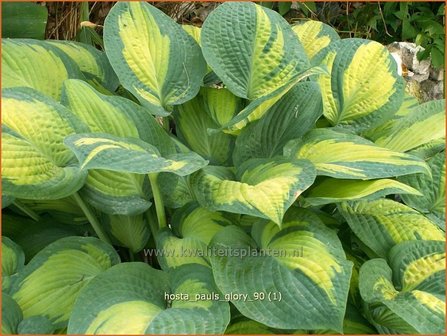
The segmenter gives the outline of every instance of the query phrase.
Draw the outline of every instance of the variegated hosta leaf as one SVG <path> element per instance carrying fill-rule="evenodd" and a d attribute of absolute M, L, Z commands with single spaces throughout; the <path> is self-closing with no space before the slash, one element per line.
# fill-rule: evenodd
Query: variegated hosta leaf
<path fill-rule="evenodd" d="M 11 280 L 23 267 L 25 262 L 25 256 L 22 248 L 10 239 L 8 237 L 2 236 L 2 256 L 1 260 L 2 268 L 2 291 L 6 291 L 10 288 Z"/>
<path fill-rule="evenodd" d="M 194 203 L 190 203 L 175 212 L 172 217 L 172 229 L 175 234 L 183 238 L 190 238 L 199 240 L 208 245 L 214 236 L 216 234 L 225 226 L 236 224 L 229 214 L 221 212 L 214 212 L 201 207 Z"/>
<path fill-rule="evenodd" d="M 43 316 L 32 316 L 21 321 L 18 326 L 17 331 L 18 334 L 54 334 L 56 330 L 51 321 L 47 318 Z"/>
<path fill-rule="evenodd" d="M 180 26 L 200 45 L 201 41 L 201 28 L 196 26 L 183 24 L 183 25 Z"/>
<path fill-rule="evenodd" d="M 61 105 L 36 91 L 28 88 L 2 89 L 2 158 L 1 165 L 3 193 L 9 196 L 28 199 L 56 199 L 68 196 L 75 192 L 82 187 L 86 176 L 78 167 L 74 156 L 69 149 L 64 146 L 63 139 L 68 135 L 87 130 L 71 112 Z"/>
<path fill-rule="evenodd" d="M 400 117 L 405 116 L 409 114 L 413 108 L 416 108 L 419 104 L 420 106 L 418 99 L 415 97 L 406 92 L 404 94 L 404 98 L 402 104 L 397 112 L 396 111 L 395 117 Z"/>
<path fill-rule="evenodd" d="M 210 269 L 200 265 L 187 265 L 177 268 L 169 273 L 154 269 L 143 263 L 125 263 L 117 265 L 94 279 L 90 283 L 81 294 L 76 304 L 68 326 L 68 334 L 222 334 L 228 324 L 230 317 L 229 306 L 227 302 L 222 302 L 205 297 L 206 294 L 218 293 Z M 169 300 L 169 295 L 177 295 L 177 299 Z"/>
<path fill-rule="evenodd" d="M 301 74 L 290 84 L 266 96 L 251 102 L 229 122 L 223 125 L 218 129 L 210 129 L 210 133 L 222 131 L 229 134 L 238 135 L 241 131 L 248 123 L 261 119 L 269 110 L 274 104 L 278 102 L 281 97 L 285 94 L 300 81 L 313 75 L 319 76 L 323 74 L 327 76 L 327 72 L 322 67 L 314 67 Z"/>
<path fill-rule="evenodd" d="M 290 207 L 300 194 L 312 184 L 315 178 L 315 168 L 308 160 L 290 160 L 278 157 L 273 159 L 254 159 L 247 161 L 238 168 L 235 174 L 232 168 L 213 166 L 206 167 L 190 177 L 190 182 L 197 200 L 202 206 L 212 210 L 218 210 L 244 214 L 269 219 L 280 225 L 285 212 Z"/>
<path fill-rule="evenodd" d="M 151 205 L 150 199 L 152 194 L 147 176 L 139 174 L 112 171 L 101 169 L 90 170 L 85 184 L 80 193 L 84 200 L 89 202 L 92 206 L 106 213 L 113 215 L 127 215 L 131 216 L 146 211 Z"/>
<path fill-rule="evenodd" d="M 421 195 L 403 195 L 402 198 L 405 203 L 415 209 L 425 214 L 441 226 L 445 228 L 445 177 L 446 171 L 445 156 L 445 152 L 440 152 L 432 158 L 428 160 L 428 164 L 431 169 L 431 177 L 421 174 L 416 174 L 400 177 L 399 180 L 415 188 L 420 191 Z"/>
<path fill-rule="evenodd" d="M 126 215 L 108 215 L 105 221 L 109 231 L 116 241 L 116 245 L 126 247 L 134 253 L 141 251 L 146 246 L 151 234 L 149 226 L 144 217 L 143 214 L 133 215 L 134 216 Z"/>
<path fill-rule="evenodd" d="M 2 215 L 2 234 L 9 237 L 21 247 L 25 254 L 25 261 L 28 262 L 40 251 L 50 244 L 62 238 L 73 236 L 83 236 L 88 230 L 87 228 L 81 225 L 66 225 L 69 224 L 73 224 L 73 220 L 71 223 L 62 223 L 57 219 L 45 217 L 41 218 L 38 222 L 22 217 L 10 215 L 6 213 Z"/>
<path fill-rule="evenodd" d="M 441 139 L 434 140 L 415 149 L 408 152 L 408 153 L 419 157 L 425 159 L 423 160 L 427 160 L 431 158 L 437 154 L 443 151 L 445 151 L 446 145 L 446 143 L 445 138 L 439 138 Z"/>
<path fill-rule="evenodd" d="M 389 256 L 389 262 L 390 266 L 393 270 L 393 281 L 397 289 L 404 291 L 421 290 L 435 294 L 439 294 L 443 295 L 445 292 L 445 245 L 443 242 L 429 241 L 412 241 L 400 244 L 391 250 Z"/>
<path fill-rule="evenodd" d="M 13 334 L 17 334 L 18 332 L 17 328 L 19 324 L 23 318 L 22 312 L 20 308 L 13 298 L 5 292 L 2 292 L 2 314 L 1 333 L 4 335 Z"/>
<path fill-rule="evenodd" d="M 328 129 L 315 129 L 306 134 L 302 139 L 296 140 L 294 146 L 289 150 L 294 158 L 301 159 L 308 159 L 316 166 L 318 175 L 324 175 L 336 178 L 353 179 L 371 179 L 391 177 L 415 173 L 429 173 L 428 167 L 424 161 L 414 156 L 407 154 L 393 151 L 380 147 L 369 141 L 359 136 L 338 132 Z"/>
<path fill-rule="evenodd" d="M 260 222 L 254 225 L 253 234 L 257 240 L 257 244 L 240 229 L 234 226 L 227 227 L 215 236 L 212 242 L 212 248 L 216 251 L 211 258 L 212 267 L 216 283 L 223 293 L 236 293 L 246 295 L 244 299 L 232 300 L 232 302 L 241 313 L 250 318 L 271 327 L 285 329 L 331 329 L 341 332 L 349 285 L 352 263 L 347 261 L 336 233 L 302 209 L 293 209 L 287 213 L 281 229 L 273 222 Z M 266 295 L 263 299 L 257 295 Z"/>
<path fill-rule="evenodd" d="M 282 154 L 283 148 L 289 140 L 300 138 L 310 129 L 314 127 L 316 120 L 321 116 L 322 110 L 321 94 L 318 85 L 313 82 L 304 82 L 296 85 L 289 91 L 274 105 L 270 109 L 265 116 L 261 119 L 252 123 L 245 127 L 237 138 L 235 150 L 233 154 L 233 160 L 236 166 L 251 158 L 268 158 Z"/>
<path fill-rule="evenodd" d="M 174 174 L 166 173 L 159 173 L 157 179 L 161 193 L 163 197 L 164 203 L 166 207 L 175 209 L 181 207 L 194 200 L 193 194 L 187 179 L 187 177 L 179 176 Z"/>
<path fill-rule="evenodd" d="M 70 57 L 73 62 L 77 64 L 89 83 L 94 86 L 99 88 L 103 87 L 112 92 L 116 90 L 119 84 L 118 79 L 112 69 L 105 53 L 87 44 L 71 41 L 46 41 L 51 45 L 61 50 Z"/>
<path fill-rule="evenodd" d="M 366 262 L 360 270 L 360 290 L 362 297 L 367 304 L 368 314 L 373 323 L 377 326 L 378 330 L 385 330 L 391 333 L 445 334 L 445 246 L 443 242 L 425 241 L 412 241 L 399 244 L 391 249 L 388 262 L 383 259 L 373 259 Z"/>
<path fill-rule="evenodd" d="M 417 107 L 419 104 L 418 100 L 414 97 L 406 93 L 405 92 L 403 101 L 398 111 L 397 111 L 392 119 L 380 124 L 377 126 L 369 129 L 362 133 L 362 137 L 363 136 L 373 141 L 383 136 L 388 134 L 393 127 L 397 120 L 401 119 L 407 115 L 411 112 L 413 108 Z"/>
<path fill-rule="evenodd" d="M 387 199 L 380 199 L 373 201 L 364 201 L 348 203 L 341 203 L 338 208 L 352 230 L 364 244 L 380 257 L 385 257 L 393 246 L 401 242 L 413 240 L 428 240 L 445 241 L 445 233 L 434 223 L 418 212 L 400 203 Z"/>
<path fill-rule="evenodd" d="M 180 104 L 194 97 L 198 92 L 206 71 L 206 65 L 199 46 L 182 28 L 163 12 L 145 2 L 117 2 L 106 17 L 104 32 L 104 43 L 106 52 L 112 66 L 120 80 L 121 84 L 138 98 L 142 104 L 148 106 L 152 114 L 161 115 L 167 115 L 170 106 Z"/>
<path fill-rule="evenodd" d="M 64 84 L 62 102 L 67 106 L 94 132 L 110 133 L 112 135 L 123 137 L 130 137 L 139 138 L 148 143 L 156 147 L 162 155 L 166 155 L 175 153 L 182 152 L 180 146 L 161 126 L 149 113 L 148 110 L 129 100 L 121 97 L 105 95 L 97 91 L 86 83 L 76 80 L 67 80 Z"/>
<path fill-rule="evenodd" d="M 231 155 L 234 144 L 234 137 L 230 135 L 220 132 L 218 133 L 208 134 L 208 129 L 219 127 L 208 114 L 207 109 L 215 108 L 216 106 L 208 107 L 207 92 L 210 90 L 204 87 L 201 92 L 193 99 L 183 104 L 176 107 L 176 113 L 174 113 L 174 119 L 176 123 L 176 129 L 179 136 L 191 149 L 208 160 L 213 164 L 220 165 L 231 164 Z"/>
<path fill-rule="evenodd" d="M 201 27 L 197 27 L 197 26 L 183 24 L 181 26 L 201 47 Z M 211 68 L 207 65 L 207 76 L 205 76 L 204 80 L 203 80 L 206 85 L 207 83 L 207 78 L 214 79 L 212 80 L 217 79 Z"/>
<path fill-rule="evenodd" d="M 148 143 L 136 138 L 126 138 L 114 136 L 103 133 L 87 133 L 83 134 L 76 134 L 65 138 L 65 143 L 74 153 L 78 159 L 81 165 L 81 169 L 101 169 L 113 171 L 141 174 L 145 174 L 163 172 L 170 172 L 182 176 L 188 175 L 197 170 L 205 166 L 207 162 L 194 152 L 180 153 L 169 155 L 162 157 L 156 147 L 153 146 Z"/>
<path fill-rule="evenodd" d="M 13 282 L 9 292 L 22 309 L 24 318 L 35 316 L 46 316 L 57 329 L 66 327 L 74 304 L 82 288 L 94 277 L 108 268 L 119 262 L 119 257 L 112 247 L 96 238 L 90 237 L 67 237 L 54 242 L 41 251 L 21 270 Z"/>
<path fill-rule="evenodd" d="M 2 292 L 2 317 L 1 332 L 3 335 L 12 334 L 52 334 L 56 331 L 50 320 L 43 316 L 34 316 L 29 318 L 23 319 L 22 311 L 20 307 L 12 297 L 5 292 Z"/>
<path fill-rule="evenodd" d="M 317 206 L 332 203 L 336 203 L 344 201 L 353 201 L 367 199 L 367 200 L 376 199 L 391 194 L 417 195 L 415 197 L 423 195 L 418 190 L 403 183 L 394 180 L 388 179 L 369 180 L 363 181 L 326 178 L 312 187 L 306 195 L 305 201 L 313 206 Z"/>
<path fill-rule="evenodd" d="M 228 89 L 237 96 L 250 100 L 252 102 L 232 120 L 223 125 L 223 128 L 232 131 L 243 128 L 249 119 L 250 115 L 263 103 L 262 111 L 256 111 L 256 118 L 260 119 L 261 115 L 296 83 L 310 66 L 303 48 L 288 24 L 278 13 L 253 3 L 241 2 L 229 2 L 223 4 L 210 13 L 203 25 L 201 35 L 203 54 L 207 62 Z"/>
<path fill-rule="evenodd" d="M 86 83 L 78 80 L 67 80 L 64 84 L 62 99 L 62 103 L 68 107 L 89 127 L 92 132 L 96 132 L 109 133 L 116 136 L 125 137 L 132 137 L 139 138 L 157 147 L 162 154 L 169 154 L 176 151 L 176 147 L 171 138 L 155 119 L 148 112 L 148 110 L 129 100 L 118 96 L 111 96 L 102 94 Z"/>
<path fill-rule="evenodd" d="M 323 97 L 324 115 L 332 125 L 349 128 L 356 131 L 366 130 L 392 118 L 402 103 L 404 88 L 404 80 L 398 75 L 396 64 L 386 47 L 378 42 L 358 39 L 343 39 L 332 44 L 322 62 L 329 70 L 332 76 L 320 76 L 319 81 Z"/>
<path fill-rule="evenodd" d="M 422 104 L 411 109 L 409 113 L 402 117 L 395 119 L 385 133 L 375 139 L 375 143 L 383 147 L 398 151 L 404 152 L 425 144 L 431 141 L 445 137 L 445 100 L 436 100 Z"/>
<path fill-rule="evenodd" d="M 245 104 L 244 100 L 237 96 L 227 89 L 223 88 L 205 87 L 201 89 L 201 93 L 205 103 L 205 109 L 208 114 L 219 126 L 223 126 L 227 123 L 244 108 Z"/>
<path fill-rule="evenodd" d="M 329 44 L 340 39 L 336 31 L 330 26 L 322 22 L 318 21 L 310 20 L 305 20 L 307 21 L 302 21 L 297 24 L 292 26 L 292 30 L 294 31 L 302 45 L 309 59 L 313 63 L 318 64 L 318 59 L 317 55 L 321 55 L 326 51 Z"/>
<path fill-rule="evenodd" d="M 207 250 L 208 245 L 214 236 L 226 226 L 235 224 L 221 212 L 213 212 L 201 207 L 194 203 L 190 203 L 175 212 L 172 219 L 172 225 L 173 231 L 166 229 L 158 233 L 156 239 L 158 249 L 167 253 L 158 257 L 158 261 L 164 270 L 178 267 L 182 265 L 196 263 L 209 267 L 209 254 Z"/>
<path fill-rule="evenodd" d="M 19 39 L 2 39 L 2 88 L 25 87 L 32 88 L 58 101 L 61 95 L 62 83 L 67 79 L 71 78 L 84 79 L 83 75 L 76 64 L 65 54 L 57 48 L 45 42 L 35 40 Z"/>
<path fill-rule="evenodd" d="M 157 147 L 162 154 L 176 153 L 175 145 L 169 136 L 149 113 L 147 110 L 129 100 L 120 97 L 101 94 L 84 82 L 76 80 L 67 80 L 64 84 L 62 102 L 88 126 L 92 132 L 100 132 L 122 137 L 130 137 L 139 138 Z M 127 214 L 131 215 L 143 212 L 150 207 L 150 191 L 148 179 L 143 175 L 121 172 L 115 172 L 103 170 L 90 170 L 85 186 L 81 191 L 82 197 L 91 204 L 102 211 L 111 214 Z"/>
<path fill-rule="evenodd" d="M 160 251 L 164 251 L 163 255 L 158 256 L 158 261 L 163 270 L 175 269 L 183 265 L 194 264 L 198 264 L 206 267 L 210 267 L 209 262 L 209 257 L 207 251 L 207 245 L 199 239 L 189 238 L 183 239 L 174 235 L 171 230 L 165 228 L 157 233 L 156 241 L 157 249 Z"/>

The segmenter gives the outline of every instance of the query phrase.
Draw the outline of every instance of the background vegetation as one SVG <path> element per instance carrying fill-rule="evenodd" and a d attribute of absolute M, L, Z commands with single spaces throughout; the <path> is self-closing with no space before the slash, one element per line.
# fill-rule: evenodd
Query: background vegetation
<path fill-rule="evenodd" d="M 417 56 L 421 59 L 426 59 L 430 57 L 434 66 L 440 68 L 444 66 L 445 34 L 444 30 L 445 22 L 445 2 L 369 2 L 306 2 L 302 3 L 294 2 L 261 2 L 264 6 L 275 9 L 290 22 L 305 18 L 315 19 L 328 24 L 335 28 L 341 37 L 356 37 L 372 39 L 387 45 L 394 41 L 410 41 L 422 46 L 426 49 Z M 34 11 L 28 6 L 25 13 L 19 4 L 3 3 L 3 32 L 6 37 L 16 34 L 10 27 L 21 28 L 21 32 L 36 37 L 36 32 L 40 38 L 77 40 L 91 44 L 102 45 L 101 37 L 104 19 L 115 2 L 35 2 L 32 7 L 35 7 Z M 186 3 L 167 1 L 165 2 L 150 2 L 181 23 L 186 23 L 200 26 L 210 11 L 220 3 L 200 2 L 192 2 Z M 29 24 L 33 16 L 44 25 Z M 27 30 L 22 29 L 24 25 L 31 28 Z M 14 18 L 16 25 L 10 25 Z M 21 24 L 20 19 L 27 23 Z"/>

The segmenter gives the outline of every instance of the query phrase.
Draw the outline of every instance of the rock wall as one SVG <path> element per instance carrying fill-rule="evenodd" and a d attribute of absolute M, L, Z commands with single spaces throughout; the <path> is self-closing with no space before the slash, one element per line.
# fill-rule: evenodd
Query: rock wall
<path fill-rule="evenodd" d="M 431 64 L 430 59 L 419 61 L 417 58 L 417 52 L 424 49 L 420 46 L 416 46 L 416 43 L 402 42 L 395 42 L 387 46 L 396 61 L 399 69 L 399 73 L 404 77 L 407 82 L 407 92 L 417 97 L 420 102 L 423 102 L 436 99 L 441 99 L 445 97 L 444 78 L 444 69 L 435 69 Z"/>

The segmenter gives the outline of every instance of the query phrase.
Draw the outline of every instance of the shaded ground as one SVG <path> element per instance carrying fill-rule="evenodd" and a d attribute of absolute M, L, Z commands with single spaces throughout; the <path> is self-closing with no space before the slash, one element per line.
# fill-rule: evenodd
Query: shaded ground
<path fill-rule="evenodd" d="M 45 3 L 48 9 L 49 14 L 46 32 L 46 38 L 51 39 L 66 39 L 70 40 L 74 38 L 80 26 L 80 22 L 85 20 L 85 14 L 86 5 L 79 2 L 53 2 L 49 3 Z M 180 23 L 191 24 L 200 26 L 210 11 L 220 4 L 218 3 L 196 2 L 150 2 Z M 89 21 L 99 26 L 95 28 L 98 33 L 101 33 L 101 28 L 108 13 L 115 2 L 89 2 L 88 22 Z"/>
<path fill-rule="evenodd" d="M 354 26 L 350 29 L 340 26 L 339 17 L 345 17 L 348 19 L 357 8 L 363 4 L 359 2 L 324 2 L 319 4 L 318 9 L 304 3 L 299 4 L 295 3 L 287 11 L 283 16 L 291 23 L 301 18 L 305 18 L 317 19 L 332 25 L 339 33 L 343 37 L 360 37 L 369 38 L 370 29 Z M 41 3 L 48 7 L 49 14 L 46 37 L 52 39 L 73 39 L 75 36 L 80 24 L 83 10 L 82 6 L 87 6 L 79 2 L 52 2 L 50 3 Z M 206 17 L 220 3 L 212 2 L 186 2 L 164 1 L 162 2 L 149 2 L 160 9 L 180 23 L 201 26 Z M 97 32 L 101 33 L 101 27 L 108 12 L 115 2 L 89 2 L 89 21 L 98 25 Z M 275 4 L 275 8 L 279 5 Z"/>

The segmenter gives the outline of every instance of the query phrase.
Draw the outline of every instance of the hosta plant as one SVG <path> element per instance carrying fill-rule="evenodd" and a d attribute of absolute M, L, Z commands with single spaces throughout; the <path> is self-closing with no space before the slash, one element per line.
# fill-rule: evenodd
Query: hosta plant
<path fill-rule="evenodd" d="M 116 2 L 104 24 L 104 51 L 72 41 L 2 40 L 2 333 L 136 334 L 397 333 L 444 334 L 445 296 L 445 100 L 420 103 L 404 93 L 404 83 L 388 50 L 378 42 L 358 39 L 340 39 L 331 26 L 309 20 L 290 26 L 279 14 L 251 2 L 231 2 L 218 5 L 201 28 L 180 25 L 156 8 L 144 2 Z"/>

